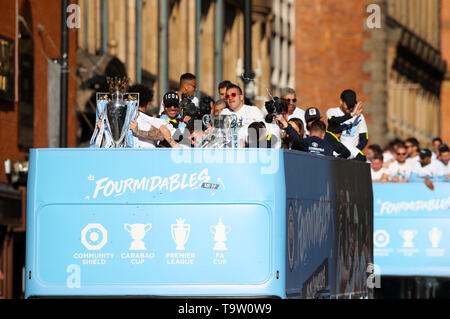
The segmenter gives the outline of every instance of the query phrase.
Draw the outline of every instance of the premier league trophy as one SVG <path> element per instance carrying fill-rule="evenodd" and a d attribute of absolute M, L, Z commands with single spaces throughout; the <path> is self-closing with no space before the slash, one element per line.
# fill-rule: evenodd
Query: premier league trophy
<path fill-rule="evenodd" d="M 119 148 L 128 147 L 133 147 L 135 140 L 129 128 L 130 123 L 137 117 L 139 94 L 135 93 L 127 93 L 129 79 L 125 77 L 116 77 L 112 78 L 108 77 L 107 80 L 110 92 L 108 93 L 97 93 L 96 97 L 97 101 L 96 126 L 94 133 L 91 139 L 91 147 Z M 98 121 L 100 121 L 100 125 L 97 125 Z"/>

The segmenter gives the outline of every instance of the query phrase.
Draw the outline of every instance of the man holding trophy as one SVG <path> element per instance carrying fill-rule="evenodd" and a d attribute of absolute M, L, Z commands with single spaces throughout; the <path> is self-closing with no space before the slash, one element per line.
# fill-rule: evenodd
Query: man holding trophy
<path fill-rule="evenodd" d="M 132 147 L 141 148 L 156 147 L 156 141 L 167 140 L 172 147 L 176 147 L 176 142 L 174 142 L 167 127 L 166 128 L 164 120 L 155 119 L 145 114 L 148 101 L 143 101 L 139 104 L 139 93 L 133 93 L 127 92 L 129 78 L 124 78 L 116 77 L 114 78 L 107 78 L 110 93 L 97 93 L 97 126 L 92 136 L 90 146 L 92 147 L 115 148 Z"/>

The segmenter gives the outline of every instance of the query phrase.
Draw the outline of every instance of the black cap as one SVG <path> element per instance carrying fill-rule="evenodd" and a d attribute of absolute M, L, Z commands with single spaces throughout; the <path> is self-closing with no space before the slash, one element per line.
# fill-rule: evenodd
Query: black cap
<path fill-rule="evenodd" d="M 357 104 L 356 95 L 356 94 L 353 90 L 347 89 L 342 92 L 340 97 L 342 101 L 346 103 L 347 106 L 351 108 L 352 107 L 356 104 Z"/>
<path fill-rule="evenodd" d="M 309 107 L 305 112 L 305 121 L 308 122 L 309 122 L 316 119 L 320 119 L 320 113 L 319 109 L 314 107 Z"/>
<path fill-rule="evenodd" d="M 179 103 L 180 103 L 178 94 L 176 93 L 178 92 L 170 91 L 172 92 L 168 92 L 164 95 L 163 100 L 164 107 L 166 107 L 168 108 L 172 106 L 179 107 Z"/>
<path fill-rule="evenodd" d="M 431 151 L 428 149 L 421 149 L 419 153 L 419 155 L 420 159 L 424 159 L 428 157 L 431 157 L 432 155 Z"/>

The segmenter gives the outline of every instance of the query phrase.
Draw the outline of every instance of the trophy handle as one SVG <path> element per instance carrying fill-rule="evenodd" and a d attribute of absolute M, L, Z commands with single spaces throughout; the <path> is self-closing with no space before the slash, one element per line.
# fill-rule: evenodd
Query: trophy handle
<path fill-rule="evenodd" d="M 132 229 L 130 224 L 124 224 L 124 229 L 128 231 L 129 232 L 131 232 Z"/>
<path fill-rule="evenodd" d="M 146 224 L 144 228 L 144 231 L 147 232 L 151 230 L 152 226 L 152 224 Z"/>
<path fill-rule="evenodd" d="M 215 234 L 215 230 L 214 226 L 211 225 L 210 227 L 209 225 L 209 229 L 211 233 Z"/>

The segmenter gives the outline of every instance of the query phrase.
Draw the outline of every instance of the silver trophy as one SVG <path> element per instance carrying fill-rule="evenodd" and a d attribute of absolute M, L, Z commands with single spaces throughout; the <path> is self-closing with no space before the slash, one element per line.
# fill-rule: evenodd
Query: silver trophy
<path fill-rule="evenodd" d="M 204 126 L 210 128 L 208 133 L 203 140 L 199 143 L 201 148 L 239 148 L 238 128 L 237 123 L 237 118 L 235 114 L 230 115 L 204 115 L 202 119 Z"/>
<path fill-rule="evenodd" d="M 107 80 L 110 92 L 108 93 L 97 93 L 97 118 L 102 123 L 100 129 L 97 126 L 91 139 L 91 146 L 100 147 L 100 146 L 117 148 L 130 147 L 130 139 L 126 136 L 132 134 L 128 132 L 130 123 L 137 117 L 137 108 L 139 101 L 139 94 L 126 92 L 129 79 L 125 77 L 108 77 Z"/>
<path fill-rule="evenodd" d="M 119 77 L 112 78 L 108 77 L 107 80 L 110 90 L 112 98 L 106 106 L 106 121 L 107 127 L 111 135 L 115 148 L 125 147 L 125 135 L 128 129 L 129 125 L 126 121 L 128 107 L 124 100 L 124 94 L 128 86 L 128 78 L 117 78 Z"/>

